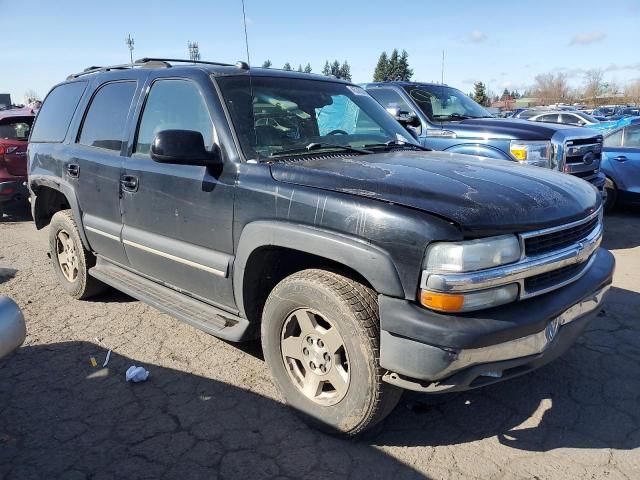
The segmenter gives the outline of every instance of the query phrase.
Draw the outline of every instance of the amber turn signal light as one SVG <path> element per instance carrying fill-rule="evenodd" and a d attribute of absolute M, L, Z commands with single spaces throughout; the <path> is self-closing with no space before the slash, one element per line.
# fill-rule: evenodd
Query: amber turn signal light
<path fill-rule="evenodd" d="M 446 312 L 458 312 L 462 310 L 465 298 L 463 295 L 449 294 L 434 292 L 426 290 L 421 290 L 420 299 L 422 305 L 431 309 Z"/>

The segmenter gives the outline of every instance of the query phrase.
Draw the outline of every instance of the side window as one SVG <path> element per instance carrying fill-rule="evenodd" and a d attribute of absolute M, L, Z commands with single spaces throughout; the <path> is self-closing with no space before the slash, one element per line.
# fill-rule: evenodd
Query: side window
<path fill-rule="evenodd" d="M 78 81 L 60 85 L 54 88 L 47 96 L 39 112 L 31 135 L 30 142 L 61 142 L 64 140 L 72 118 L 86 87 L 86 82 L 82 81 Z"/>
<path fill-rule="evenodd" d="M 101 86 L 94 96 L 86 114 L 81 130 L 78 143 L 89 146 L 112 150 L 119 152 L 125 139 L 125 130 L 127 117 L 136 88 L 136 81 L 109 83 Z"/>
<path fill-rule="evenodd" d="M 167 79 L 154 82 L 148 95 L 139 125 L 135 152 L 139 153 L 148 154 L 152 143 L 158 132 L 165 130 L 171 130 L 175 129 L 201 132 L 207 149 L 211 149 L 214 141 L 213 124 L 204 99 L 195 83 L 187 80 Z"/>
<path fill-rule="evenodd" d="M 385 109 L 390 108 L 396 108 L 403 112 L 411 113 L 413 110 L 404 100 L 400 95 L 400 94 L 391 89 L 383 88 L 377 88 L 375 89 L 368 90 L 368 93 L 376 99 Z"/>
<path fill-rule="evenodd" d="M 563 115 L 562 113 L 562 118 L 561 122 L 564 123 L 574 125 L 583 125 L 584 123 L 582 119 L 577 116 L 572 114 L 568 114 L 564 113 Z"/>
<path fill-rule="evenodd" d="M 623 144 L 625 148 L 640 148 L 640 125 L 636 125 L 632 126 L 624 128 L 624 140 Z"/>
<path fill-rule="evenodd" d="M 606 147 L 620 147 L 622 144 L 622 140 L 623 130 L 621 129 L 608 136 L 604 139 L 603 145 Z"/>
<path fill-rule="evenodd" d="M 542 115 L 538 120 L 538 121 L 545 122 L 557 123 L 559 118 L 559 114 L 550 114 L 546 115 Z"/>

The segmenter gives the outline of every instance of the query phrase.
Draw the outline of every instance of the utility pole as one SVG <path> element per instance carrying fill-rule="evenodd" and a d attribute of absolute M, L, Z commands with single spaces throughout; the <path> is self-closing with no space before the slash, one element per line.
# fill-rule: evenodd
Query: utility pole
<path fill-rule="evenodd" d="M 188 41 L 188 46 L 189 56 L 192 62 L 195 62 L 200 60 L 199 46 L 197 42 L 194 42 Z"/>
<path fill-rule="evenodd" d="M 133 53 L 132 53 L 134 49 L 134 40 L 131 36 L 130 33 L 126 39 L 125 38 L 125 43 L 126 43 L 130 52 L 130 60 L 132 66 L 133 64 Z"/>

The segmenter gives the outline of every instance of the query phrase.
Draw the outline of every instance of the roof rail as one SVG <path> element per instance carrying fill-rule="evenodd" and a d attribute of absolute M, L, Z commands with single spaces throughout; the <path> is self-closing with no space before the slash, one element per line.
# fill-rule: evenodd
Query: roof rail
<path fill-rule="evenodd" d="M 177 59 L 161 58 L 149 57 L 146 57 L 136 60 L 134 64 L 153 62 L 167 62 L 181 63 L 200 64 L 222 66 L 236 66 L 234 65 L 225 63 L 205 61 L 185 59 Z"/>

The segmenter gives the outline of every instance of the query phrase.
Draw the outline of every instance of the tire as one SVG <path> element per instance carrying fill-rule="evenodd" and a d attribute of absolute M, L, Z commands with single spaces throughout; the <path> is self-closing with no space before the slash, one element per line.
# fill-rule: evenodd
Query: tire
<path fill-rule="evenodd" d="M 352 437 L 360 434 L 371 428 L 387 416 L 397 404 L 403 391 L 382 381 L 383 372 L 379 364 L 379 320 L 377 296 L 374 291 L 358 282 L 333 272 L 315 269 L 309 269 L 294 274 L 284 279 L 274 288 L 267 299 L 262 315 L 262 342 L 264 355 L 277 386 L 288 404 L 310 424 L 327 432 Z M 321 382 L 319 389 L 313 385 L 304 393 L 303 375 L 313 380 L 311 367 L 315 367 Z M 307 335 L 302 327 L 311 317 L 312 334 Z M 342 340 L 342 347 L 335 353 L 336 338 Z M 298 357 L 286 357 L 285 352 L 291 352 Z M 326 372 L 320 370 L 324 365 Z"/>
<path fill-rule="evenodd" d="M 605 183 L 605 187 L 607 194 L 605 201 L 604 208 L 605 212 L 611 212 L 615 208 L 617 200 L 618 193 L 617 192 L 617 188 L 615 184 L 611 178 L 606 177 Z"/>
<path fill-rule="evenodd" d="M 54 271 L 61 285 L 74 299 L 86 299 L 101 293 L 107 289 L 106 285 L 89 275 L 88 270 L 94 266 L 96 261 L 95 256 L 84 248 L 71 210 L 62 210 L 53 215 L 49 228 L 49 244 L 50 254 Z M 61 256 L 66 257 L 66 264 L 60 260 Z M 72 250 L 64 249 L 70 246 Z"/>

